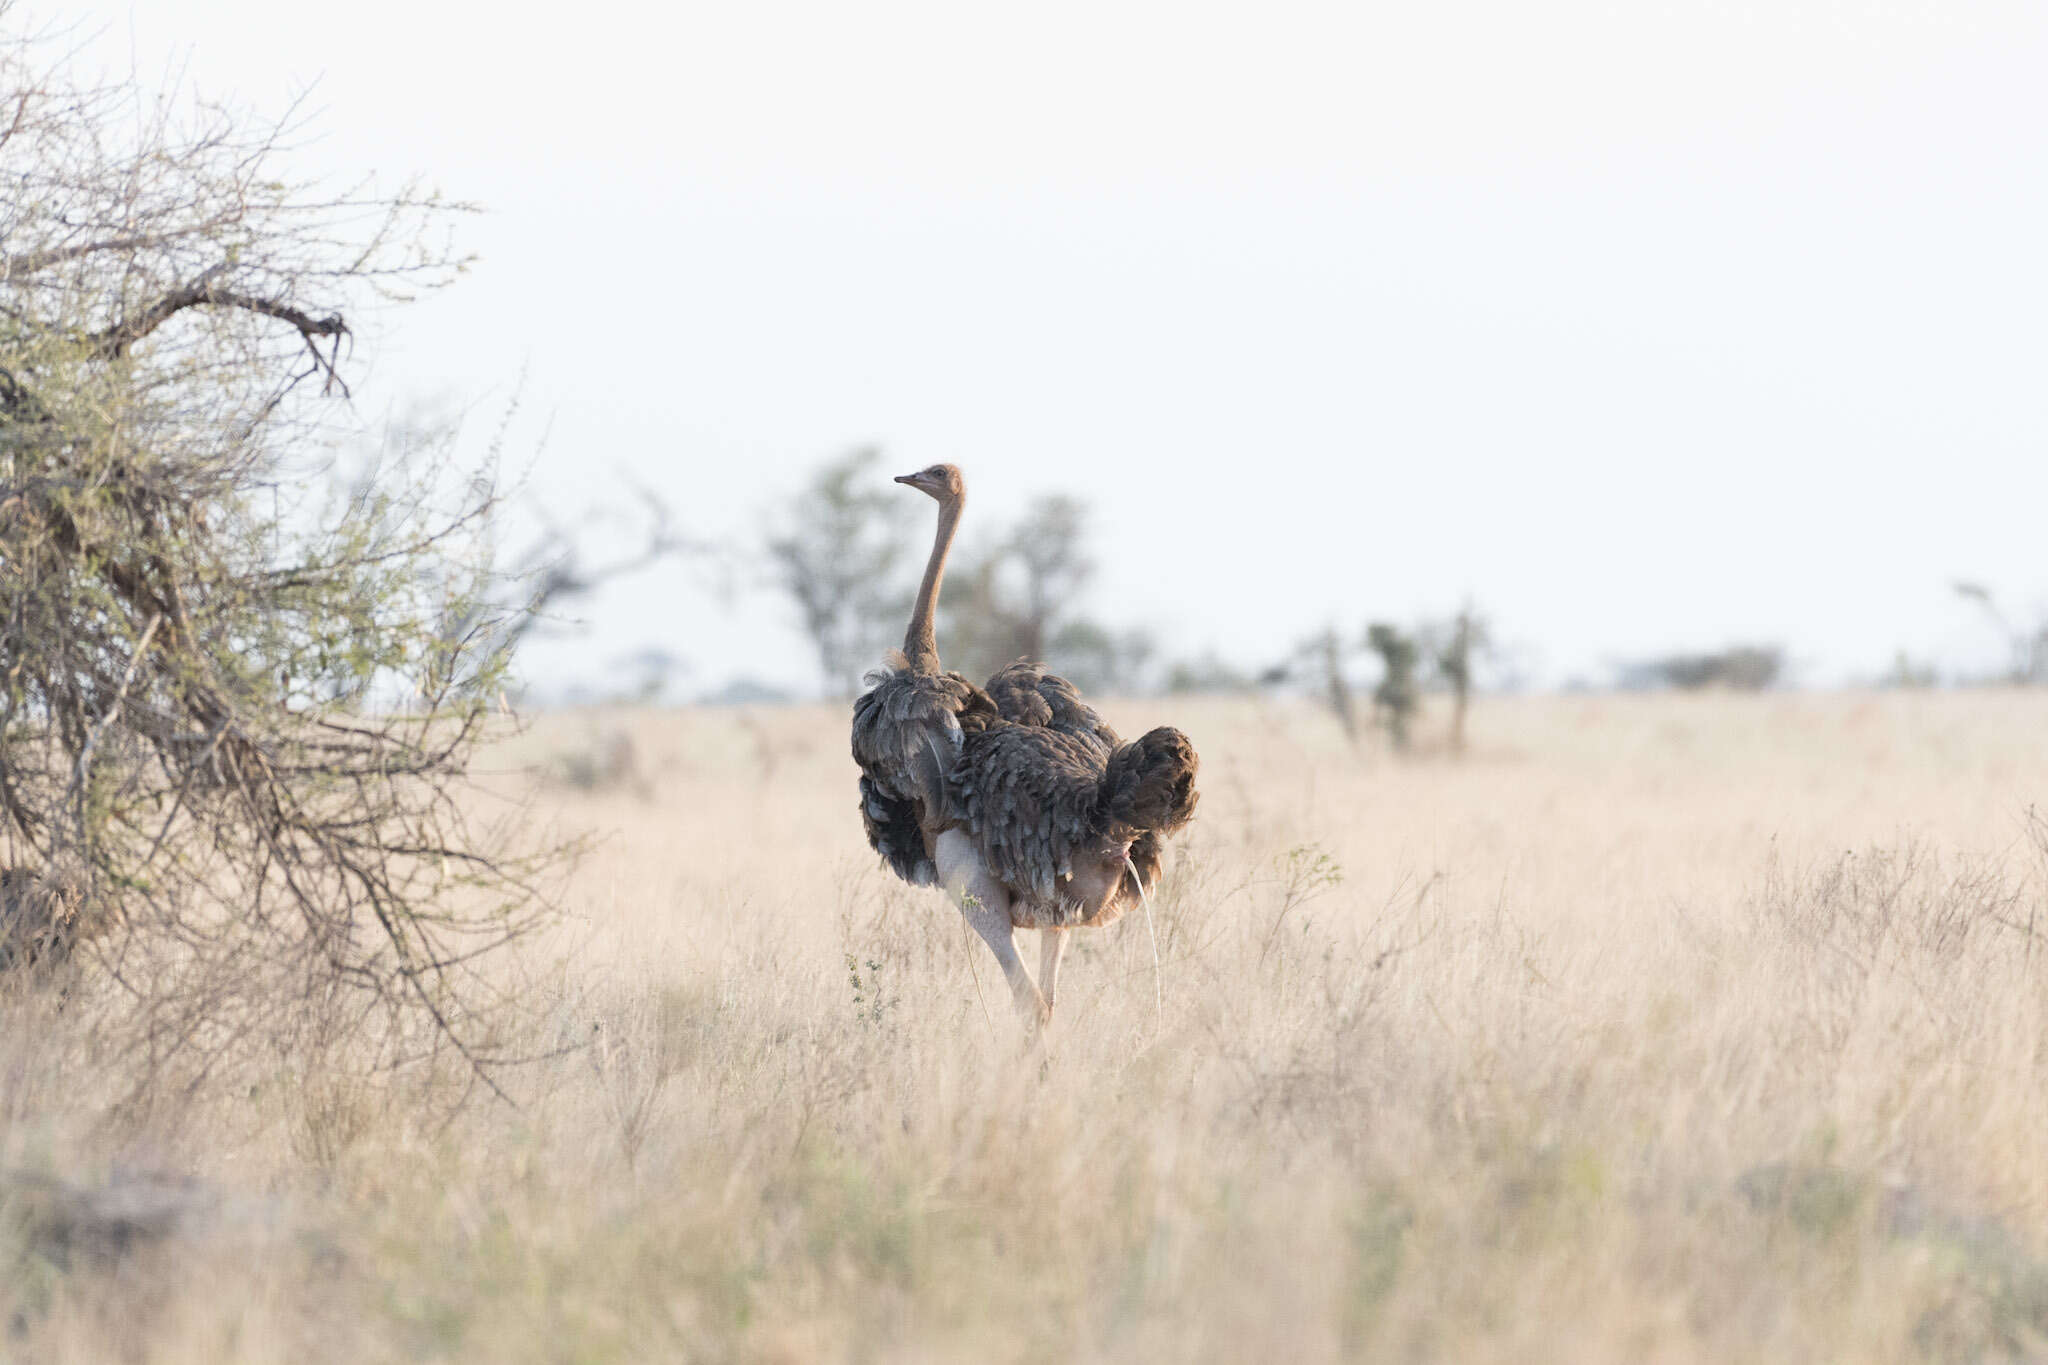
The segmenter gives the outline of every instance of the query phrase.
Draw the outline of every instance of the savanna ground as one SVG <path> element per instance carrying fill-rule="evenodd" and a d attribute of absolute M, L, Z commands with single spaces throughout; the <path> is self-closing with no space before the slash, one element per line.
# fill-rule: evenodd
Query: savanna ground
<path fill-rule="evenodd" d="M 567 892 L 570 921 L 502 968 L 527 1003 L 528 1050 L 555 1055 L 503 1074 L 517 1108 L 472 1090 L 446 1065 L 362 1079 L 328 1057 L 292 1053 L 140 1103 L 45 991 L 0 1003 L 0 1243 L 0 1358 L 23 1361 L 618 1360 L 1932 1360 L 2048 1357 L 2048 838 L 2028 808 L 2048 803 L 2048 693 L 1533 698 L 1483 702 L 1468 759 L 1352 754 L 1327 717 L 1301 704 L 1160 699 L 1106 708 L 1125 732 L 1176 722 L 1203 751 L 1202 806 L 1157 905 L 1160 1005 L 1143 916 L 1079 937 L 1068 961 L 1050 1065 L 1025 1052 L 994 963 L 941 898 L 891 881 L 861 844 L 841 708 L 552 716 L 486 757 L 496 795 L 600 838 Z M 105 1215 L 89 1227 L 64 1222 L 81 1199 Z"/>

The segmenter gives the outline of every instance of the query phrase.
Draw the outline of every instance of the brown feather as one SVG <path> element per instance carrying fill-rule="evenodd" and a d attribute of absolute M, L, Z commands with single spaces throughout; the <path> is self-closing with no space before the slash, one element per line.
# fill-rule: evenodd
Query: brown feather
<path fill-rule="evenodd" d="M 1132 744 L 1120 747 L 1110 757 L 1101 783 L 1104 819 L 1112 824 L 1166 835 L 1189 822 L 1199 798 L 1193 786 L 1200 760 L 1185 734 L 1169 726 L 1152 730 Z"/>
<path fill-rule="evenodd" d="M 1134 866 L 1155 881 L 1163 856 L 1162 838 L 1188 823 L 1199 797 L 1192 786 L 1199 764 L 1192 746 L 1178 730 L 1156 729 L 1138 742 L 1106 753 L 1094 736 L 1000 722 L 966 738 L 953 774 L 949 811 L 953 821 L 974 839 L 991 874 L 1019 895 L 1044 907 L 1058 907 L 1066 898 L 1068 885 L 1090 860 L 1111 859 L 1121 867 L 1128 846 Z M 1091 922 L 1106 905 L 1090 909 Z"/>
<path fill-rule="evenodd" d="M 1070 681 L 1049 672 L 1044 664 L 1019 659 L 990 677 L 985 689 L 1004 719 L 1014 724 L 1053 729 L 1100 744 L 1107 753 L 1121 743 L 1116 733 L 1084 700 Z"/>
<path fill-rule="evenodd" d="M 851 752 L 860 769 L 860 808 L 869 842 L 899 876 L 914 885 L 931 885 L 937 881 L 931 842 L 943 822 L 950 768 L 957 760 L 968 728 L 978 730 L 996 718 L 995 708 L 984 693 L 957 673 L 921 674 L 902 668 L 869 674 L 870 689 L 855 702 Z"/>

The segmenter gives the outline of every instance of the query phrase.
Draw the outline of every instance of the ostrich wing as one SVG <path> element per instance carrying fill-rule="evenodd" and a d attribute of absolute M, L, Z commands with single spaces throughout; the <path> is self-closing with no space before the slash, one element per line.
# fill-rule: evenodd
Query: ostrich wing
<path fill-rule="evenodd" d="M 950 768 L 958 760 L 966 728 L 980 729 L 996 716 L 987 696 L 957 673 L 921 675 L 902 669 L 868 676 L 872 688 L 855 702 L 851 752 L 860 769 L 861 811 L 869 842 L 898 876 L 916 886 L 936 883 L 930 839 L 946 813 Z"/>
<path fill-rule="evenodd" d="M 1055 730 L 1099 745 L 1106 755 L 1121 743 L 1116 733 L 1085 701 L 1071 682 L 1047 671 L 1044 664 L 1020 659 L 992 675 L 985 689 L 1004 720 L 1017 725 Z"/>
<path fill-rule="evenodd" d="M 1098 831 L 1098 787 L 1105 770 L 1106 754 L 1093 737 L 1066 733 L 1054 728 L 1002 723 L 965 736 L 962 757 L 954 769 L 949 811 L 954 822 L 967 828 L 991 873 L 1006 886 L 1049 904 L 1054 898 L 1056 879 L 1071 875 L 1074 853 Z"/>

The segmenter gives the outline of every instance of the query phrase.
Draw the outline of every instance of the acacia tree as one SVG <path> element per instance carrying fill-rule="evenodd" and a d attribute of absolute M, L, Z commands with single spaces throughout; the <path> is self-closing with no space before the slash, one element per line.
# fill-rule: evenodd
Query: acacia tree
<path fill-rule="evenodd" d="M 1349 743 L 1356 747 L 1360 737 L 1358 719 L 1346 667 L 1352 646 L 1333 625 L 1322 632 L 1300 641 L 1289 659 L 1267 670 L 1261 677 L 1262 682 L 1280 683 L 1292 679 L 1304 680 L 1315 690 L 1337 719 Z"/>
<path fill-rule="evenodd" d="M 783 514 L 782 524 L 767 538 L 766 552 L 773 578 L 798 606 L 805 630 L 816 649 L 827 692 L 849 696 L 864 670 L 878 663 L 884 650 L 897 641 L 910 610 L 911 597 L 894 586 L 894 569 L 911 557 L 912 518 L 919 504 L 880 473 L 878 449 L 863 446 L 821 466 Z"/>
<path fill-rule="evenodd" d="M 1452 693 L 1452 709 L 1448 742 L 1452 755 L 1463 755 L 1466 750 L 1466 724 L 1477 663 L 1489 653 L 1492 644 L 1489 624 L 1469 601 L 1447 622 L 1429 623 L 1422 627 L 1420 645 L 1433 667 L 1436 676 Z"/>
<path fill-rule="evenodd" d="M 859 448 L 818 467 L 807 485 L 784 507 L 764 547 L 772 580 L 795 604 L 816 651 L 828 693 L 844 693 L 899 640 L 911 608 L 916 568 L 922 566 L 930 544 L 932 506 L 887 480 L 875 448 Z M 1041 497 L 1008 530 L 984 526 L 954 554 L 939 607 L 940 652 L 948 667 L 979 680 L 1020 657 L 1049 662 L 1087 690 L 1133 688 L 1154 653 L 1153 641 L 1141 628 L 1118 632 L 1076 612 L 1074 604 L 1095 569 L 1085 550 L 1086 510 L 1072 498 Z"/>
<path fill-rule="evenodd" d="M 1115 631 L 1076 609 L 1097 567 L 1087 551 L 1088 519 L 1085 507 L 1072 497 L 1049 495 L 1035 499 L 1011 528 L 986 535 L 986 551 L 967 554 L 948 582 L 948 593 L 940 606 L 946 657 L 970 677 L 981 678 L 1019 658 L 1047 661 L 1086 690 L 1124 690 L 1135 688 L 1155 649 L 1151 637 L 1141 629 Z"/>
<path fill-rule="evenodd" d="M 2029 625 L 2016 624 L 1999 606 L 1988 587 L 1975 582 L 1959 581 L 1952 584 L 1953 590 L 1964 600 L 1975 603 L 2007 643 L 2010 661 L 2001 681 L 2020 686 L 2048 683 L 2048 619 Z"/>
<path fill-rule="evenodd" d="M 1412 719 L 1420 703 L 1416 674 L 1419 652 L 1415 639 L 1389 623 L 1369 624 L 1365 638 L 1366 648 L 1379 656 L 1382 667 L 1381 677 L 1371 694 L 1376 714 L 1386 729 L 1395 750 L 1404 751 L 1409 747 Z"/>
<path fill-rule="evenodd" d="M 12 866 L 78 884 L 122 926 L 100 958 L 143 1026 L 130 1036 L 153 1056 L 219 1053 L 254 1026 L 375 1032 L 401 1048 L 455 1046 L 484 1075 L 498 1052 L 478 956 L 531 928 L 545 911 L 533 879 L 545 859 L 508 855 L 500 832 L 472 827 L 458 798 L 469 753 L 488 717 L 514 634 L 492 588 L 488 520 L 497 495 L 488 477 L 452 478 L 445 444 L 401 453 L 330 498 L 315 496 L 348 391 L 353 323 L 364 310 L 449 283 L 465 262 L 448 244 L 452 206 L 417 187 L 328 189 L 284 172 L 286 126 L 120 88 L 78 88 L 18 39 L 0 53 L 0 521 L 0 856 Z"/>

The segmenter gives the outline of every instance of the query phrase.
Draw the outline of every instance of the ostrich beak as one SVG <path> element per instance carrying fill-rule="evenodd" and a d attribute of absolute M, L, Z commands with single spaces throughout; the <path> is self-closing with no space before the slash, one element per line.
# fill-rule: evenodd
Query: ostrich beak
<path fill-rule="evenodd" d="M 895 482 L 915 487 L 922 487 L 919 474 L 907 474 L 893 477 Z"/>

